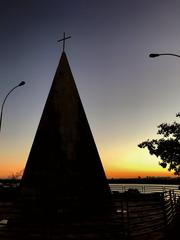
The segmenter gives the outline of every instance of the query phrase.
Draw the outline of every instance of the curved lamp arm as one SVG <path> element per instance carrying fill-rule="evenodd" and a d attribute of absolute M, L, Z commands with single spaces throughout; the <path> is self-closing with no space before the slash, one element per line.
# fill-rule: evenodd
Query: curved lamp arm
<path fill-rule="evenodd" d="M 2 119 L 3 113 L 4 105 L 6 101 L 6 100 L 11 93 L 13 91 L 17 88 L 24 85 L 26 83 L 23 81 L 21 82 L 16 86 L 11 89 L 7 94 L 4 99 L 2 104 L 0 118 L 0 133 L 1 131 Z"/>
<path fill-rule="evenodd" d="M 153 58 L 165 55 L 168 56 L 169 55 L 170 56 L 174 56 L 180 58 L 180 55 L 169 53 L 152 53 L 148 55 L 150 56 L 148 57 Z"/>

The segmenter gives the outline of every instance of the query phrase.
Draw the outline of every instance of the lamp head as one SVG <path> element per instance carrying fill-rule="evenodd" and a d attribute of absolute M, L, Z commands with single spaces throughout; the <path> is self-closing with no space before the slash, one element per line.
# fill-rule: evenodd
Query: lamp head
<path fill-rule="evenodd" d="M 25 83 L 23 80 L 22 82 L 20 82 L 18 86 L 22 86 L 26 84 Z"/>
<path fill-rule="evenodd" d="M 150 59 L 151 58 L 154 58 L 159 56 L 161 55 L 156 53 L 153 53 L 149 54 Z"/>

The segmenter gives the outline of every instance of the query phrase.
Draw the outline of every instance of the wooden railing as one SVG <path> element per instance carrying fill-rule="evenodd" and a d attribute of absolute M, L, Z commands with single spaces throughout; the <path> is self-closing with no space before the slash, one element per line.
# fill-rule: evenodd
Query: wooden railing
<path fill-rule="evenodd" d="M 121 220 L 122 218 L 125 233 L 124 235 L 130 239 L 133 237 L 139 237 L 143 235 L 147 235 L 152 234 L 151 240 L 154 236 L 158 234 L 162 236 L 158 236 L 162 238 L 165 232 L 172 221 L 176 213 L 177 199 L 174 191 L 169 190 L 164 192 L 152 194 L 141 194 L 134 196 L 130 194 L 126 194 L 125 197 L 115 191 L 115 200 L 117 211 L 121 213 Z"/>
<path fill-rule="evenodd" d="M 176 213 L 176 207 L 177 201 L 178 201 L 174 192 L 175 191 L 168 190 L 170 191 L 163 192 L 163 207 L 165 223 L 165 227 L 171 223 Z"/>

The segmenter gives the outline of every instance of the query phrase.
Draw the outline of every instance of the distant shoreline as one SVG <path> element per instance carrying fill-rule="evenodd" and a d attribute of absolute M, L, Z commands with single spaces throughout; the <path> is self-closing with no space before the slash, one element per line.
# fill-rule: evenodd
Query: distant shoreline
<path fill-rule="evenodd" d="M 180 185 L 180 177 L 147 177 L 145 178 L 114 178 L 108 179 L 108 183 L 115 183 L 120 184 L 118 183 L 126 184 L 130 183 L 131 185 L 132 183 L 139 184 L 168 184 L 172 185 L 170 184 Z"/>
<path fill-rule="evenodd" d="M 133 184 L 131 183 L 138 184 L 171 184 L 180 185 L 180 177 L 147 177 L 145 178 L 111 178 L 107 179 L 108 183 L 121 184 L 119 183 L 126 184 Z M 1 185 L 1 184 L 5 184 L 9 185 L 14 184 L 19 184 L 21 180 L 22 179 L 12 179 L 9 178 L 5 179 L 0 179 L 0 187 Z"/>

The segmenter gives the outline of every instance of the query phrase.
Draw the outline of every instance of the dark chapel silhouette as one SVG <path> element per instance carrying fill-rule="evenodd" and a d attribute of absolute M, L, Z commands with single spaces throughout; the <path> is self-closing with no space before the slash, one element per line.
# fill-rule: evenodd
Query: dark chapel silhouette
<path fill-rule="evenodd" d="M 80 99 L 78 92 L 65 52 L 63 50 L 54 78 L 40 121 L 29 156 L 22 179 L 20 186 L 21 199 L 27 204 L 25 215 L 34 211 L 39 211 L 38 215 L 45 211 L 48 214 L 53 216 L 64 213 L 81 212 L 88 212 L 97 211 L 106 205 L 106 201 L 110 199 L 111 193 L 95 143 Z"/>

